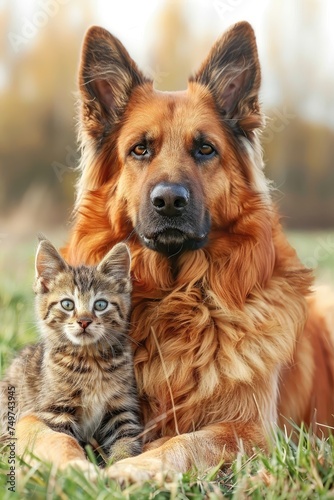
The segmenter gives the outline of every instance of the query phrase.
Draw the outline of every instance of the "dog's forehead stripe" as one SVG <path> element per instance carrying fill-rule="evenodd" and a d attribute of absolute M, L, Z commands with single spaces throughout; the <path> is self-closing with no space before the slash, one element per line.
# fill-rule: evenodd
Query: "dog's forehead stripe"
<path fill-rule="evenodd" d="M 222 140 L 222 126 L 216 112 L 213 100 L 208 91 L 198 84 L 191 84 L 188 90 L 177 92 L 164 92 L 152 90 L 148 95 L 140 88 L 134 93 L 129 109 L 130 118 L 124 124 L 120 138 L 120 145 L 126 147 L 144 137 L 157 140 L 163 135 L 166 140 L 169 135 L 178 144 L 182 139 L 191 142 L 200 133 L 208 133 Z"/>

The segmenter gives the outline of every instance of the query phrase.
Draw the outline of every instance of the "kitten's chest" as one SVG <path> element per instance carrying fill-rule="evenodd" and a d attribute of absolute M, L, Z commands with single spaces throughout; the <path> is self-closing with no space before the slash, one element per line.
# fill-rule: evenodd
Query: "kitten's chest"
<path fill-rule="evenodd" d="M 45 361 L 45 374 L 49 382 L 47 385 L 54 395 L 54 399 L 63 402 L 65 406 L 68 406 L 75 409 L 75 426 L 79 437 L 84 440 L 89 440 L 100 423 L 109 404 L 112 400 L 114 395 L 117 378 L 113 373 L 115 361 L 112 357 L 104 356 L 100 357 L 91 351 L 85 353 L 79 352 L 71 352 L 63 350 L 61 352 L 57 352 L 50 356 Z"/>
<path fill-rule="evenodd" d="M 96 430 L 99 426 L 107 408 L 108 394 L 96 390 L 96 391 L 85 392 L 81 399 L 81 405 L 80 412 L 79 425 L 78 429 L 81 439 L 88 442 Z M 103 386 L 99 388 L 103 391 Z"/>
<path fill-rule="evenodd" d="M 114 396 L 113 386 L 112 382 L 100 369 L 96 369 L 91 373 L 92 377 L 82 377 L 80 384 L 81 395 L 79 404 L 77 408 L 77 433 L 79 438 L 88 443 L 96 431 L 99 427 L 104 416 L 107 412 L 113 400 Z"/>

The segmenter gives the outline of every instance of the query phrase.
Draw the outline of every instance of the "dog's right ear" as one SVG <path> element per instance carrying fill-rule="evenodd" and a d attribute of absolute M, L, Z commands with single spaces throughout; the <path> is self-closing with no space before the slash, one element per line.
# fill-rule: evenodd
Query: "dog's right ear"
<path fill-rule="evenodd" d="M 93 121 L 100 124 L 111 125 L 118 121 L 129 99 L 132 90 L 137 86 L 149 81 L 140 71 L 120 41 L 106 30 L 100 27 L 93 26 L 87 32 L 83 44 L 79 76 L 79 86 L 83 107 L 84 120 Z"/>

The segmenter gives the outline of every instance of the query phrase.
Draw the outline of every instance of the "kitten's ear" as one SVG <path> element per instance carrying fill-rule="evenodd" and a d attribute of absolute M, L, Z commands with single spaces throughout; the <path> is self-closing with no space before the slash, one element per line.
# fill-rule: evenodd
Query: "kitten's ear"
<path fill-rule="evenodd" d="M 141 72 L 120 41 L 106 30 L 100 27 L 94 26 L 87 31 L 83 44 L 79 75 L 79 86 L 83 108 L 83 120 L 90 132 L 96 134 L 96 129 L 107 123 L 112 124 L 118 121 L 129 99 L 132 90 L 137 86 L 150 81 Z"/>
<path fill-rule="evenodd" d="M 36 279 L 34 288 L 35 292 L 44 293 L 49 290 L 49 283 L 58 273 L 67 269 L 67 265 L 53 245 L 46 239 L 45 240 L 43 235 L 39 235 L 40 242 L 37 250 L 35 264 Z"/>
<path fill-rule="evenodd" d="M 209 88 L 215 100 L 218 110 L 223 117 L 230 118 L 242 118 L 253 114 L 258 116 L 247 120 L 250 129 L 263 123 L 259 118 L 259 110 L 258 95 L 261 79 L 255 34 L 250 24 L 246 22 L 240 22 L 231 27 L 213 46 L 208 56 L 195 76 L 190 79 Z"/>
<path fill-rule="evenodd" d="M 39 232 L 37 235 L 37 236 L 39 242 L 43 241 L 48 239 L 47 238 L 43 233 Z"/>
<path fill-rule="evenodd" d="M 118 243 L 109 251 L 97 267 L 97 270 L 107 275 L 121 279 L 130 277 L 131 259 L 131 255 L 129 249 L 127 245 L 123 243 Z"/>

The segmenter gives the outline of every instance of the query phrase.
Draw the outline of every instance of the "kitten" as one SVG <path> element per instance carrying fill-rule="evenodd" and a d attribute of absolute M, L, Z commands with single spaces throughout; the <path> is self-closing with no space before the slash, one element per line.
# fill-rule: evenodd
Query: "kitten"
<path fill-rule="evenodd" d="M 24 348 L 10 366 L 0 386 L 0 415 L 4 432 L 9 432 L 8 409 L 14 399 L 18 418 L 33 412 L 53 429 L 74 436 L 82 446 L 88 443 L 96 443 L 101 457 L 115 461 L 141 452 L 141 427 L 130 343 L 127 333 L 130 305 L 131 284 L 130 277 L 130 255 L 126 244 L 117 244 L 96 267 L 81 266 L 73 267 L 67 264 L 47 239 L 40 241 L 36 257 L 36 277 L 34 287 L 36 295 L 36 310 L 40 325 L 41 339 L 39 343 Z"/>

